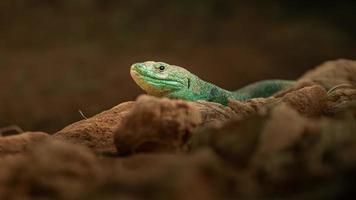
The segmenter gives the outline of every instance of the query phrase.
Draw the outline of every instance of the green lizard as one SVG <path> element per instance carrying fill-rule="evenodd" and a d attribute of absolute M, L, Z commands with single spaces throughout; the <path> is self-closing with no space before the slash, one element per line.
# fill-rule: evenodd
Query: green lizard
<path fill-rule="evenodd" d="M 265 80 L 248 85 L 236 91 L 229 91 L 221 88 L 211 83 L 205 81 L 181 67 L 172 65 L 162 62 L 147 61 L 142 63 L 136 63 L 131 66 L 130 73 L 134 81 L 144 90 L 150 95 L 161 97 L 168 97 L 193 101 L 202 100 L 219 103 L 227 106 L 228 99 L 233 99 L 242 101 L 258 97 L 267 97 L 272 95 L 278 91 L 293 84 L 295 81 L 281 80 Z"/>

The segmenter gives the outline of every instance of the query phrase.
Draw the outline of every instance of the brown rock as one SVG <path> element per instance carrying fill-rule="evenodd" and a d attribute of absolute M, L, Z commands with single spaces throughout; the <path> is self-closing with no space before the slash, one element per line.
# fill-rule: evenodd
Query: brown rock
<path fill-rule="evenodd" d="M 117 130 L 115 134 L 115 144 L 119 154 L 127 154 L 132 152 L 178 150 L 188 140 L 193 133 L 194 129 L 202 122 L 201 116 L 198 110 L 186 102 L 181 100 L 172 100 L 165 98 L 158 98 L 145 95 L 141 95 L 137 100 L 135 105 L 130 113 L 123 121 L 121 125 Z"/>
<path fill-rule="evenodd" d="M 49 140 L 30 150 L 27 154 L 5 159 L 1 162 L 0 175 L 0 199 L 100 199 L 104 198 L 111 199 L 163 199 L 216 199 L 220 197 L 231 199 L 233 195 L 225 190 L 233 180 L 229 169 L 224 169 L 218 158 L 213 152 L 208 150 L 196 152 L 192 155 L 174 154 L 147 154 L 135 155 L 128 157 L 111 159 L 98 157 L 85 147 L 57 140 Z"/>
<path fill-rule="evenodd" d="M 101 157 L 83 146 L 56 140 L 48 140 L 29 149 L 28 153 L 1 159 L 0 176 L 0 199 L 144 199 L 148 197 L 152 199 L 246 199 L 280 199 L 291 198 L 314 199 L 315 195 L 320 199 L 331 196 L 340 197 L 353 191 L 353 184 L 356 162 L 355 118 L 348 116 L 337 119 L 307 119 L 289 106 L 283 103 L 270 109 L 262 116 L 252 116 L 242 119 L 235 119 L 213 128 L 193 135 L 192 139 L 198 139 L 194 151 L 187 154 L 137 154 L 126 157 Z M 178 126 L 192 122 L 184 122 L 183 116 L 188 118 L 198 112 L 186 108 L 187 104 L 182 101 L 155 98 L 147 96 L 139 98 L 133 109 L 142 114 L 131 112 L 124 121 L 132 116 L 144 119 L 149 125 L 160 120 L 165 124 L 177 117 L 179 122 L 169 122 Z M 172 141 L 170 134 L 163 140 Z M 167 134 L 168 129 L 163 129 L 162 133 Z"/>
<path fill-rule="evenodd" d="M 333 115 L 339 113 L 341 113 L 346 110 L 350 107 L 356 107 L 356 86 L 352 87 L 345 86 L 343 87 L 339 86 L 341 87 L 337 87 L 334 89 L 329 91 L 328 94 L 328 106 L 329 110 L 327 112 L 328 114 L 332 114 Z"/>
<path fill-rule="evenodd" d="M 231 120 L 225 123 L 218 127 L 208 127 L 205 129 L 201 129 L 198 133 L 193 136 L 187 145 L 188 146 L 187 150 L 193 151 L 198 150 L 204 147 L 207 148 L 212 148 L 218 155 L 227 160 L 231 163 L 240 168 L 245 167 L 248 163 L 258 144 L 258 140 L 261 131 L 265 125 L 265 116 L 250 116 L 252 117 Z"/>
<path fill-rule="evenodd" d="M 231 170 L 224 169 L 215 153 L 207 149 L 195 153 L 191 155 L 179 154 L 153 154 L 147 153 L 134 155 L 120 159 L 113 168 L 117 171 L 110 172 L 109 182 L 111 187 L 103 187 L 103 191 L 95 193 L 99 196 L 93 199 L 100 199 L 100 194 L 115 194 L 111 197 L 119 197 L 123 194 L 128 197 L 135 199 L 166 199 L 219 199 L 219 197 L 223 199 L 231 199 L 231 193 L 226 193 L 224 189 L 230 185 L 229 177 Z"/>
<path fill-rule="evenodd" d="M 218 103 L 212 102 L 202 101 L 198 101 L 196 102 L 186 102 L 190 105 L 199 111 L 201 115 L 202 119 L 202 125 L 206 126 L 211 125 L 217 125 L 221 123 L 222 122 L 227 121 L 230 119 L 234 118 L 236 114 L 230 107 L 224 106 Z"/>
<path fill-rule="evenodd" d="M 270 197 L 281 198 L 299 196 L 312 198 L 319 191 L 321 187 L 313 187 L 322 183 L 333 189 L 330 193 L 324 191 L 319 194 L 321 199 L 330 195 L 341 195 L 352 190 L 345 179 L 352 180 L 353 176 L 339 180 L 356 166 L 356 155 L 355 118 L 348 115 L 338 119 L 321 118 L 315 119 L 306 118 L 286 103 L 282 103 L 270 109 L 269 113 L 261 117 L 253 116 L 239 120 L 233 120 L 224 124 L 220 127 L 206 130 L 202 133 L 194 135 L 190 144 L 191 150 L 198 150 L 202 148 L 211 148 L 225 161 L 224 163 L 238 172 L 239 176 L 235 177 L 238 195 L 242 194 L 250 198 L 255 199 Z M 345 183 L 348 187 L 343 187 Z"/>
<path fill-rule="evenodd" d="M 299 81 L 301 82 L 296 82 L 294 85 L 280 91 L 273 95 L 273 96 L 277 98 L 282 97 L 291 92 L 299 90 L 305 87 L 307 87 L 317 85 L 317 83 L 310 81 Z"/>
<path fill-rule="evenodd" d="M 116 152 L 114 145 L 113 136 L 114 138 L 114 132 L 121 123 L 122 119 L 125 118 L 133 106 L 135 102 L 125 102 L 116 106 L 109 110 L 103 112 L 92 117 L 72 124 L 59 131 L 53 135 L 53 139 L 59 139 L 71 142 L 77 144 L 82 144 L 93 150 L 93 151 L 101 153 L 106 152 L 112 153 Z"/>
<path fill-rule="evenodd" d="M 73 199 L 85 191 L 89 191 L 97 181 L 97 176 L 100 175 L 97 165 L 97 158 L 87 149 L 79 145 L 75 145 L 56 140 L 49 140 L 43 142 L 29 151 L 28 154 L 21 155 L 3 160 L 1 164 L 0 175 L 0 199 Z"/>
<path fill-rule="evenodd" d="M 39 142 L 44 140 L 50 136 L 46 133 L 42 132 L 25 132 L 21 134 L 8 136 L 0 137 L 0 157 L 3 156 L 11 155 L 24 152 L 31 146 Z"/>
<path fill-rule="evenodd" d="M 305 125 L 308 121 L 303 117 L 296 111 L 286 104 L 282 103 L 271 110 L 270 117 L 267 121 L 265 126 L 260 136 L 260 143 L 258 151 L 263 154 L 270 154 L 280 150 L 289 146 L 297 139 L 301 136 L 305 128 Z"/>
<path fill-rule="evenodd" d="M 228 105 L 235 113 L 234 119 L 235 118 L 242 119 L 252 115 L 259 114 L 261 114 L 266 111 L 266 108 L 279 102 L 279 100 L 273 97 L 268 97 L 270 98 L 257 98 L 251 99 L 245 102 L 241 101 L 231 100 Z"/>
<path fill-rule="evenodd" d="M 314 86 L 305 87 L 295 91 L 289 93 L 284 96 L 282 100 L 284 102 L 291 106 L 302 114 L 303 114 L 309 117 L 313 117 L 320 116 L 326 109 L 327 111 L 327 93 L 325 89 L 321 86 L 319 85 L 312 85 Z"/>
<path fill-rule="evenodd" d="M 344 173 L 353 168 L 356 163 L 356 154 L 354 153 L 356 148 L 356 138 L 354 134 L 356 130 L 355 119 L 349 117 L 337 120 L 325 118 L 311 120 L 303 117 L 287 105 L 283 104 L 273 109 L 270 118 L 261 134 L 258 148 L 255 153 L 250 164 L 250 168 L 257 177 L 255 177 L 260 183 L 262 188 L 269 193 L 273 191 L 278 191 L 286 194 L 290 197 L 294 193 L 300 189 L 313 187 L 316 183 L 325 181 L 326 179 L 335 181 L 336 173 Z M 326 183 L 333 187 L 339 187 L 331 183 Z M 307 196 L 312 194 L 305 193 Z M 346 171 L 340 172 L 341 169 Z"/>
<path fill-rule="evenodd" d="M 318 83 L 322 85 L 326 88 L 329 89 L 335 85 L 344 84 L 356 85 L 356 61 L 344 59 L 340 59 L 332 61 L 328 61 L 322 64 L 314 69 L 307 72 L 297 81 L 301 82 L 310 81 Z"/>

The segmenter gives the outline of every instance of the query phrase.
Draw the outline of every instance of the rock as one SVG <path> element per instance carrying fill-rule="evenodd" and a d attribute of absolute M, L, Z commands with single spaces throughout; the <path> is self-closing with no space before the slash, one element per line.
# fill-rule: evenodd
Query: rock
<path fill-rule="evenodd" d="M 328 108 L 327 114 L 335 115 L 336 114 L 341 113 L 346 110 L 350 107 L 356 107 L 356 87 L 338 87 L 328 92 L 328 100 L 327 104 L 329 109 Z"/>
<path fill-rule="evenodd" d="M 317 83 L 315 83 L 311 81 L 299 81 L 297 82 L 291 86 L 278 92 L 273 95 L 274 97 L 278 98 L 282 97 L 291 92 L 293 92 L 301 89 L 305 87 L 311 87 L 309 86 L 320 85 Z"/>
<path fill-rule="evenodd" d="M 241 101 L 234 100 L 230 100 L 228 105 L 235 113 L 234 118 L 242 119 L 252 115 L 261 114 L 265 112 L 266 112 L 266 108 L 277 103 L 278 103 L 279 100 L 273 97 L 268 97 L 270 98 L 257 98 L 251 99 L 245 102 Z"/>
<path fill-rule="evenodd" d="M 224 169 L 217 156 L 211 150 L 200 151 L 190 155 L 147 154 L 115 159 L 107 159 L 98 157 L 90 150 L 83 146 L 56 140 L 49 140 L 31 149 L 28 154 L 2 160 L 0 171 L 0 199 L 100 199 L 104 196 L 109 199 L 145 199 L 149 197 L 153 199 L 170 199 L 174 197 L 181 199 L 188 199 L 192 197 L 196 199 L 215 199 L 221 197 L 232 198 L 231 193 L 226 193 L 224 188 L 228 187 L 233 180 L 229 177 L 231 170 Z"/>
<path fill-rule="evenodd" d="M 0 137 L 0 157 L 5 156 L 12 155 L 25 152 L 29 147 L 34 145 L 44 140 L 50 136 L 46 133 L 42 132 L 23 132 L 25 133 L 20 133 L 22 134 L 8 136 Z"/>
<path fill-rule="evenodd" d="M 233 118 L 237 115 L 236 114 L 230 107 L 224 106 L 218 103 L 212 102 L 202 101 L 199 101 L 195 102 L 186 102 L 193 107 L 198 110 L 202 118 L 202 125 L 206 126 L 213 125 L 218 125 L 223 122 Z"/>
<path fill-rule="evenodd" d="M 288 92 L 279 93 L 275 97 L 263 98 L 257 98 L 246 101 L 247 102 L 235 101 L 233 100 L 229 102 L 229 107 L 235 111 L 235 118 L 245 118 L 253 115 L 266 113 L 267 109 L 277 105 L 282 102 L 286 103 L 298 111 L 302 114 L 309 117 L 317 117 L 322 115 L 324 111 L 328 109 L 327 100 L 328 98 L 326 90 L 321 86 L 316 84 L 308 83 L 304 83 L 288 90 Z"/>
<path fill-rule="evenodd" d="M 235 197 L 242 197 L 251 199 L 298 197 L 313 198 L 315 194 L 319 200 L 331 195 L 338 196 L 352 192 L 352 177 L 347 175 L 355 173 L 356 159 L 356 119 L 348 114 L 339 119 L 324 118 L 310 119 L 301 114 L 284 102 L 270 109 L 267 115 L 249 117 L 237 120 L 232 120 L 223 124 L 219 127 L 209 128 L 201 133 L 194 135 L 189 143 L 189 149 L 193 152 L 206 148 L 214 150 L 229 168 L 233 168 L 239 175 L 234 177 L 234 183 L 236 184 Z M 319 193 L 324 187 L 332 188 L 332 190 Z"/>
<path fill-rule="evenodd" d="M 116 151 L 114 144 L 114 132 L 121 123 L 123 119 L 127 116 L 129 112 L 132 108 L 135 102 L 125 102 L 116 106 L 109 110 L 105 111 L 90 118 L 79 121 L 68 126 L 54 134 L 51 138 L 63 140 L 71 142 L 75 144 L 81 144 L 86 146 L 92 150 L 99 153 L 115 153 Z"/>
<path fill-rule="evenodd" d="M 91 189 L 96 182 L 97 177 L 100 173 L 97 163 L 97 157 L 87 149 L 79 145 L 75 145 L 56 140 L 47 140 L 32 148 L 28 154 L 15 157 L 3 160 L 1 164 L 0 175 L 0 199 L 75 199 L 84 192 Z"/>
<path fill-rule="evenodd" d="M 325 89 L 321 86 L 319 85 L 315 85 L 311 86 L 305 87 L 287 94 L 281 100 L 291 106 L 302 114 L 309 117 L 316 117 L 320 116 L 328 109 L 327 104 L 327 93 Z"/>
<path fill-rule="evenodd" d="M 246 106 L 250 109 L 242 116 L 228 120 L 220 114 L 215 120 L 222 120 L 219 126 L 206 126 L 202 121 L 201 111 L 189 102 L 156 98 L 144 95 L 139 98 L 122 121 L 115 134 L 127 134 L 116 136 L 121 140 L 116 140 L 119 152 L 123 154 L 136 153 L 126 157 L 115 156 L 107 157 L 101 154 L 96 154 L 85 146 L 58 140 L 45 140 L 29 147 L 26 153 L 0 159 L 0 199 L 144 199 L 148 197 L 154 199 L 259 199 L 263 198 L 274 199 L 298 198 L 307 199 L 324 199 L 328 197 L 340 198 L 352 193 L 356 162 L 356 130 L 355 115 L 344 115 L 336 119 L 323 117 L 315 118 L 307 118 L 285 102 L 275 104 L 280 98 L 272 98 L 272 105 L 262 100 L 251 101 L 236 105 L 233 109 Z M 180 151 L 186 142 L 189 147 L 187 153 L 151 153 L 158 151 Z M 157 144 L 157 148 L 149 148 L 143 144 L 152 138 L 156 139 L 149 144 Z M 119 150 L 127 143 L 121 138 L 128 138 L 127 152 Z M 148 139 L 141 142 L 140 137 Z M 201 109 L 205 110 L 203 102 Z M 261 108 L 263 112 L 257 111 Z"/>
<path fill-rule="evenodd" d="M 198 133 L 194 135 L 187 145 L 187 149 L 190 151 L 194 151 L 198 150 L 202 148 L 212 148 L 218 155 L 234 165 L 234 167 L 238 167 L 240 168 L 245 167 L 248 163 L 255 150 L 258 144 L 258 140 L 261 131 L 265 125 L 265 116 L 254 116 L 252 117 L 231 120 L 223 124 L 219 127 L 209 127 L 205 129 L 201 129 Z"/>
<path fill-rule="evenodd" d="M 342 100 L 346 98 L 347 102 L 354 99 L 355 94 L 356 76 L 356 61 L 344 59 L 337 59 L 339 60 L 328 61 L 307 72 L 299 78 L 297 83 L 293 86 L 274 95 L 276 97 L 281 97 L 288 95 L 284 100 L 302 113 L 306 114 L 308 116 L 317 116 L 321 114 L 320 111 L 324 110 L 323 112 L 330 114 L 337 112 L 338 106 L 345 107 L 339 104 Z M 314 95 L 320 94 L 320 97 L 307 95 L 308 91 L 306 89 L 299 92 L 295 92 L 306 87 L 313 87 Z M 325 92 L 316 87 L 316 85 L 320 85 L 327 90 L 327 102 L 324 103 Z M 299 102 L 292 99 L 295 98 L 297 100 L 304 95 L 303 102 L 297 103 Z M 309 104 L 304 107 L 305 103 Z M 337 90 L 337 93 L 332 91 Z M 323 102 L 317 102 L 322 100 Z"/>
<path fill-rule="evenodd" d="M 318 83 L 322 85 L 326 88 L 329 89 L 336 85 L 345 84 L 356 85 L 356 61 L 344 59 L 340 59 L 332 61 L 328 61 L 307 72 L 297 80 L 300 82 L 310 81 Z"/>
<path fill-rule="evenodd" d="M 97 195 L 96 199 L 100 199 L 101 194 L 106 194 L 115 199 L 114 197 L 126 197 L 129 199 L 147 199 L 148 197 L 152 199 L 231 199 L 233 195 L 225 190 L 230 184 L 234 183 L 230 169 L 224 169 L 223 164 L 219 160 L 215 153 L 209 150 L 202 150 L 190 155 L 178 154 L 138 154 L 123 158 L 116 162 L 116 166 L 112 167 L 113 171 L 109 172 L 108 180 L 106 180 L 110 187 L 101 187 L 101 190 L 93 192 L 90 196 Z"/>
<path fill-rule="evenodd" d="M 269 154 L 284 148 L 288 147 L 292 142 L 300 137 L 303 133 L 305 126 L 307 120 L 303 117 L 296 111 L 289 106 L 285 104 L 280 104 L 272 109 L 270 115 L 269 119 L 267 120 L 263 130 L 261 131 L 260 140 L 258 151 L 264 154 Z"/>
<path fill-rule="evenodd" d="M 237 114 L 230 108 L 217 103 L 207 102 L 202 101 L 198 102 L 191 102 L 172 100 L 166 99 L 162 101 L 164 105 L 162 106 L 157 106 L 162 102 L 158 101 L 152 104 L 152 107 L 146 106 L 147 102 L 154 102 L 147 99 L 159 99 L 143 94 L 141 99 L 145 99 L 139 102 L 140 105 L 134 106 L 138 108 L 131 113 L 141 113 L 141 114 L 131 114 L 136 116 L 127 120 L 125 120 L 127 124 L 129 120 L 137 121 L 138 116 L 152 109 L 153 116 L 160 115 L 168 122 L 164 123 L 166 132 L 171 128 L 167 126 L 174 126 L 177 130 L 173 131 L 171 135 L 172 137 L 175 133 L 183 134 L 182 136 L 177 136 L 177 139 L 186 141 L 188 136 L 191 132 L 191 127 L 189 126 L 218 124 L 233 117 Z M 59 131 L 53 135 L 53 139 L 59 139 L 71 142 L 77 144 L 82 144 L 96 152 L 101 153 L 116 153 L 116 150 L 114 146 L 114 133 L 120 125 L 124 118 L 128 116 L 135 104 L 134 102 L 125 102 L 111 109 L 89 118 L 72 124 Z M 136 134 L 136 130 L 131 132 L 133 134 L 123 134 L 130 132 L 129 128 L 117 137 L 123 136 L 128 141 L 130 140 L 125 137 L 127 136 L 135 141 L 135 137 L 141 138 L 142 135 L 138 136 Z M 156 140 L 157 135 L 148 137 L 152 138 L 139 145 L 141 150 L 144 148 L 150 148 L 152 140 Z M 170 147 L 172 141 L 171 141 L 164 145 L 165 141 L 160 140 L 159 142 L 163 142 L 159 148 L 177 148 L 177 143 Z M 143 117 L 135 126 L 142 126 L 139 124 L 144 124 L 148 125 L 145 120 L 148 120 Z M 184 137 L 183 130 L 186 125 L 189 134 Z M 155 123 L 156 129 L 160 126 L 159 121 L 157 118 Z M 174 118 L 177 116 L 181 117 L 175 122 L 169 118 Z M 192 118 L 185 121 L 185 115 Z M 175 127 L 179 123 L 182 127 Z M 131 142 L 128 142 L 130 147 L 132 149 Z M 120 144 L 122 150 L 124 144 Z M 170 112 L 169 109 L 177 110 Z M 143 113 L 140 109 L 146 110 Z M 164 118 L 166 114 L 168 118 Z M 145 140 L 149 138 L 142 138 Z M 158 113 L 162 111 L 159 115 Z"/>
<path fill-rule="evenodd" d="M 119 154 L 127 154 L 135 152 L 168 151 L 175 151 L 182 147 L 191 136 L 195 128 L 202 123 L 201 115 L 197 109 L 186 102 L 181 100 L 172 100 L 165 98 L 157 98 L 146 95 L 142 95 L 137 100 L 135 105 L 130 113 L 123 121 L 121 125 L 115 132 L 115 144 Z"/>
<path fill-rule="evenodd" d="M 258 148 L 252 158 L 249 166 L 251 171 L 256 175 L 255 179 L 260 183 L 261 193 L 277 192 L 280 196 L 283 193 L 289 197 L 308 187 L 310 191 L 318 192 L 319 188 L 314 186 L 317 183 L 328 180 L 325 184 L 335 188 L 331 193 L 339 195 L 348 190 L 346 186 L 344 189 L 337 188 L 339 185 L 335 183 L 341 174 L 346 174 L 353 169 L 356 163 L 356 139 L 355 135 L 356 127 L 355 118 L 349 116 L 338 120 L 328 118 L 308 119 L 302 116 L 285 104 L 283 104 L 271 110 L 271 116 L 260 136 Z M 314 193 L 307 190 L 304 195 L 312 197 Z M 325 192 L 321 198 L 327 197 L 330 193 Z"/>

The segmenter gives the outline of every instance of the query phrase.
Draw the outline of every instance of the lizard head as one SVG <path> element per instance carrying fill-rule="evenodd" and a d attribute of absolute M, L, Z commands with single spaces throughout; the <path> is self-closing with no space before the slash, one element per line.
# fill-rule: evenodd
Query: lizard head
<path fill-rule="evenodd" d="M 148 62 L 136 63 L 131 66 L 130 73 L 134 81 L 144 90 L 150 95 L 159 96 L 168 96 L 175 97 L 171 94 L 181 91 L 189 90 L 190 84 L 190 79 L 191 73 L 183 68 L 162 62 L 146 61 Z"/>

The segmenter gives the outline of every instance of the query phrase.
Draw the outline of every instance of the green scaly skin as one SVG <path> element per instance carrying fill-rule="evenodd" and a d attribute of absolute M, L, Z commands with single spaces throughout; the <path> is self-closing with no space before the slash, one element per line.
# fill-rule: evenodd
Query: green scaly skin
<path fill-rule="evenodd" d="M 147 61 L 142 63 L 136 63 L 131 66 L 130 72 L 133 79 L 138 85 L 150 95 L 161 97 L 165 97 L 181 99 L 192 101 L 202 100 L 219 103 L 227 106 L 228 99 L 238 100 L 242 101 L 260 97 L 266 97 L 270 96 L 284 88 L 294 84 L 294 81 L 282 80 L 267 80 L 254 83 L 246 86 L 236 91 L 229 91 L 221 88 L 211 83 L 205 81 L 181 67 L 172 65 L 162 62 Z"/>

